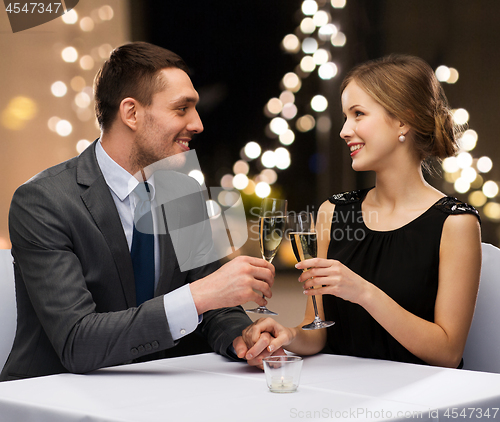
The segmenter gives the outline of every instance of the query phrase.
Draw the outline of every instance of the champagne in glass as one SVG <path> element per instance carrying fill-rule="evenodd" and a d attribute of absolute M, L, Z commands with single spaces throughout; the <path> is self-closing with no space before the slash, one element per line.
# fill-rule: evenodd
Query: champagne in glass
<path fill-rule="evenodd" d="M 275 256 L 282 241 L 285 228 L 285 217 L 260 217 L 259 222 L 259 231 L 261 254 L 266 261 L 271 262 Z"/>
<path fill-rule="evenodd" d="M 296 258 L 298 262 L 316 257 L 317 255 L 317 238 L 315 232 L 290 232 L 290 239 L 293 251 Z"/>
<path fill-rule="evenodd" d="M 294 254 L 298 262 L 317 257 L 317 236 L 314 225 L 314 222 L 310 213 L 302 212 L 293 217 L 291 224 L 293 231 L 289 233 L 291 243 Z M 311 296 L 315 313 L 315 317 L 312 323 L 303 326 L 302 330 L 312 330 L 324 328 L 334 325 L 334 321 L 323 321 L 319 316 L 316 300 L 316 296 Z M 303 272 L 308 270 L 306 268 Z"/>
<path fill-rule="evenodd" d="M 273 198 L 267 198 L 262 201 L 260 212 L 259 225 L 259 233 L 260 247 L 262 256 L 267 262 L 271 262 L 275 256 L 282 241 L 284 235 L 286 223 L 286 217 L 287 201 Z M 245 310 L 249 312 L 272 315 L 278 315 L 264 306 L 260 306 L 256 308 Z"/>

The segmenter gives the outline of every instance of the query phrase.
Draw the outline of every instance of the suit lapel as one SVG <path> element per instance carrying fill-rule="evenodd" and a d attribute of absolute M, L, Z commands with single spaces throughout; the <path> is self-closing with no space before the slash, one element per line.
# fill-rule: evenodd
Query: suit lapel
<path fill-rule="evenodd" d="M 123 291 L 128 307 L 136 307 L 135 286 L 132 263 L 127 241 L 123 229 L 119 215 L 108 187 L 98 165 L 95 153 L 96 140 L 92 145 L 87 148 L 80 156 L 78 160 L 77 175 L 77 182 L 88 187 L 81 195 L 83 201 L 97 226 L 101 232 L 111 252 L 118 273 L 121 281 Z"/>

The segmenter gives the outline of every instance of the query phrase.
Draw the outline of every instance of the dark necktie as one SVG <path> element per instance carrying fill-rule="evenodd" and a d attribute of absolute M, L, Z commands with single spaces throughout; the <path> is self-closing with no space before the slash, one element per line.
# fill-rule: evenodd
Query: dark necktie
<path fill-rule="evenodd" d="M 155 270 L 154 255 L 154 240 L 153 223 L 151 211 L 150 191 L 148 183 L 141 183 L 133 190 L 139 199 L 137 203 L 134 215 L 134 222 L 131 255 L 134 273 L 136 292 L 136 302 L 137 306 L 154 297 Z"/>

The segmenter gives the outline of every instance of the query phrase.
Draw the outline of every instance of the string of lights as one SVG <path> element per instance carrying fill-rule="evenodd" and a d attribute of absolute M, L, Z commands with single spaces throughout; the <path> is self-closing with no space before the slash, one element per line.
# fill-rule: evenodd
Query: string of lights
<path fill-rule="evenodd" d="M 77 63 L 80 71 L 78 75 L 73 76 L 69 82 L 58 80 L 51 85 L 51 91 L 54 96 L 61 98 L 72 95 L 74 96 L 71 106 L 78 120 L 82 122 L 90 122 L 94 117 L 92 108 L 93 104 L 93 92 L 91 76 L 85 72 L 95 69 L 108 58 L 113 47 L 108 42 L 89 49 L 83 55 L 84 47 L 79 51 L 72 45 L 61 47 L 61 59 L 67 63 Z M 90 11 L 90 16 L 79 17 L 75 9 L 64 14 L 61 19 L 64 24 L 78 26 L 83 34 L 93 32 L 102 24 L 112 20 L 114 16 L 114 9 L 107 4 Z M 63 138 L 72 134 L 75 123 L 57 116 L 51 116 L 48 121 L 48 128 Z M 86 139 L 81 139 L 75 145 L 76 150 L 79 154 L 92 143 Z M 99 129 L 96 122 L 96 129 Z"/>
<path fill-rule="evenodd" d="M 308 101 L 299 97 L 304 80 L 314 74 L 321 79 L 326 80 L 332 79 L 337 75 L 338 69 L 332 57 L 332 48 L 342 48 L 346 43 L 346 35 L 332 21 L 332 17 L 338 9 L 344 9 L 347 0 L 304 0 L 301 6 L 302 20 L 294 32 L 285 36 L 281 43 L 281 47 L 285 52 L 296 56 L 299 64 L 296 69 L 285 74 L 280 83 L 281 94 L 268 100 L 263 112 L 270 120 L 265 130 L 266 136 L 279 142 L 275 149 L 264 150 L 258 141 L 250 141 L 240 150 L 240 158 L 233 165 L 233 173 L 224 175 L 220 182 L 223 188 L 229 190 L 236 188 L 247 195 L 255 195 L 261 198 L 268 197 L 272 191 L 272 187 L 278 180 L 279 171 L 287 170 L 291 163 L 291 156 L 288 148 L 300 134 L 315 129 L 328 131 L 331 125 L 330 118 L 321 114 L 328 109 L 328 101 L 322 94 L 313 95 Z M 259 160 L 264 170 L 259 171 L 251 170 Z M 302 108 L 307 109 L 302 113 Z"/>
<path fill-rule="evenodd" d="M 458 139 L 459 150 L 456 156 L 446 158 L 442 163 L 447 190 L 451 191 L 450 187 L 459 194 L 468 194 L 468 202 L 475 207 L 482 210 L 485 217 L 496 222 L 500 221 L 500 204 L 495 200 L 499 192 L 499 183 L 493 180 L 488 180 L 488 173 L 493 169 L 493 160 L 487 156 L 476 158 L 470 153 L 476 146 L 479 138 L 478 134 L 473 128 L 469 128 L 462 133 Z M 437 79 L 442 83 L 455 84 L 459 79 L 459 72 L 454 68 L 441 65 L 435 71 Z M 462 108 L 452 110 L 454 122 L 460 126 L 467 125 L 470 117 L 468 111 Z"/>

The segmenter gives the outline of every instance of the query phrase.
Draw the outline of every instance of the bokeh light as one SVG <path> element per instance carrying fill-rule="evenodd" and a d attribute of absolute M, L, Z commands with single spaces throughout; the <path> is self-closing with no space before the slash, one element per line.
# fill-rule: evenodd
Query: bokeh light
<path fill-rule="evenodd" d="M 48 121 L 48 128 L 53 132 L 57 131 L 56 130 L 56 127 L 57 123 L 61 120 L 60 118 L 56 116 L 52 116 Z"/>
<path fill-rule="evenodd" d="M 261 148 L 259 144 L 256 142 L 253 141 L 249 142 L 245 145 L 244 150 L 246 156 L 251 159 L 254 159 L 260 156 L 261 152 Z"/>
<path fill-rule="evenodd" d="M 283 170 L 289 167 L 291 163 L 291 159 L 289 151 L 285 148 L 283 147 L 279 147 L 274 151 L 275 166 L 279 169 Z"/>
<path fill-rule="evenodd" d="M 51 91 L 54 96 L 59 97 L 63 97 L 67 92 L 67 87 L 65 83 L 61 81 L 55 81 L 51 86 Z"/>
<path fill-rule="evenodd" d="M 459 72 L 454 68 L 449 68 L 450 74 L 449 78 L 446 81 L 447 83 L 452 84 L 456 83 L 458 81 L 459 77 Z"/>
<path fill-rule="evenodd" d="M 469 114 L 466 109 L 460 108 L 453 111 L 453 119 L 456 124 L 461 125 L 465 124 L 468 122 L 469 118 Z"/>
<path fill-rule="evenodd" d="M 321 27 L 328 24 L 330 20 L 330 16 L 327 12 L 323 10 L 319 10 L 314 14 L 313 19 L 314 23 L 317 27 Z"/>
<path fill-rule="evenodd" d="M 458 167 L 463 169 L 464 168 L 471 166 L 473 162 L 473 157 L 467 152 L 461 152 L 457 157 L 457 161 Z"/>
<path fill-rule="evenodd" d="M 322 79 L 327 80 L 331 79 L 337 75 L 338 70 L 336 65 L 332 62 L 328 62 L 320 66 L 318 70 L 319 77 Z"/>
<path fill-rule="evenodd" d="M 268 150 L 262 154 L 261 161 L 263 166 L 267 168 L 270 168 L 275 167 L 276 163 L 276 159 L 274 151 Z"/>
<path fill-rule="evenodd" d="M 316 95 L 312 98 L 311 102 L 311 106 L 314 111 L 318 112 L 322 112 L 326 110 L 328 106 L 328 102 L 326 98 L 324 96 L 320 95 Z"/>
<path fill-rule="evenodd" d="M 283 118 L 288 120 L 292 119 L 296 116 L 298 111 L 296 105 L 292 103 L 288 103 L 286 104 L 285 104 L 281 113 L 281 114 Z"/>
<path fill-rule="evenodd" d="M 79 140 L 76 145 L 76 149 L 78 153 L 82 153 L 87 147 L 91 145 L 91 142 L 85 139 L 81 139 L 83 140 Z"/>
<path fill-rule="evenodd" d="M 316 30 L 316 26 L 313 19 L 311 17 L 307 17 L 302 20 L 300 25 L 300 29 L 302 33 L 307 35 L 311 34 Z"/>
<path fill-rule="evenodd" d="M 455 181 L 454 186 L 454 188 L 457 192 L 462 193 L 466 193 L 470 188 L 470 183 L 464 179 L 460 177 Z"/>
<path fill-rule="evenodd" d="M 221 179 L 220 184 L 222 188 L 226 190 L 230 190 L 233 189 L 233 178 L 234 176 L 230 174 L 225 174 Z"/>
<path fill-rule="evenodd" d="M 251 195 L 255 193 L 255 190 L 256 184 L 253 180 L 249 179 L 248 181 L 248 185 L 242 190 L 242 192 L 248 195 Z"/>
<path fill-rule="evenodd" d="M 189 176 L 193 178 L 201 185 L 203 184 L 205 179 L 203 174 L 200 170 L 196 170 L 196 169 L 189 172 L 188 175 Z"/>
<path fill-rule="evenodd" d="M 316 66 L 315 60 L 312 56 L 306 55 L 301 59 L 300 66 L 301 70 L 306 73 L 309 73 L 315 70 Z"/>
<path fill-rule="evenodd" d="M 264 169 L 260 174 L 260 181 L 263 181 L 269 184 L 269 185 L 274 184 L 277 180 L 278 176 L 275 170 L 271 169 Z"/>
<path fill-rule="evenodd" d="M 318 10 L 318 4 L 313 0 L 305 0 L 302 4 L 301 9 L 303 14 L 307 16 L 311 16 L 315 14 Z"/>
<path fill-rule="evenodd" d="M 487 173 L 491 170 L 493 166 L 493 162 L 492 161 L 489 157 L 485 156 L 479 158 L 476 165 L 479 172 L 483 173 Z"/>
<path fill-rule="evenodd" d="M 286 120 L 280 117 L 276 117 L 272 119 L 270 123 L 270 127 L 271 131 L 277 135 L 279 135 L 285 133 L 289 128 L 288 124 Z"/>
<path fill-rule="evenodd" d="M 499 189 L 498 184 L 495 182 L 490 180 L 490 181 L 485 182 L 482 188 L 482 190 L 485 196 L 489 198 L 493 198 L 498 195 Z"/>
<path fill-rule="evenodd" d="M 281 100 L 277 98 L 271 98 L 268 102 L 266 106 L 267 110 L 272 114 L 276 115 L 280 113 L 283 107 L 283 104 Z"/>
<path fill-rule="evenodd" d="M 108 21 L 112 19 L 114 15 L 114 12 L 111 6 L 107 5 L 103 5 L 105 6 L 100 7 L 98 11 L 99 17 L 100 19 L 104 21 Z"/>
<path fill-rule="evenodd" d="M 456 157 L 452 156 L 453 157 L 448 157 L 443 160 L 442 165 L 442 166 L 445 171 L 449 173 L 453 173 L 459 170 L 459 168 L 458 161 Z"/>
<path fill-rule="evenodd" d="M 77 50 L 73 47 L 69 46 L 69 47 L 64 48 L 61 53 L 62 59 L 66 62 L 71 63 L 75 62 L 78 58 L 78 54 Z"/>
<path fill-rule="evenodd" d="M 85 70 L 91 70 L 94 66 L 94 59 L 89 55 L 86 55 L 82 56 L 79 63 L 80 63 L 80 67 Z"/>
<path fill-rule="evenodd" d="M 301 85 L 301 81 L 297 74 L 293 72 L 289 72 L 283 77 L 282 82 L 285 88 L 292 92 L 296 92 L 300 90 Z"/>
<path fill-rule="evenodd" d="M 33 119 L 37 113 L 38 109 L 35 101 L 28 97 L 24 96 L 16 96 L 10 100 L 6 107 L 1 114 L 1 125 L 11 130 L 21 130 L 29 120 Z"/>
<path fill-rule="evenodd" d="M 500 219 L 500 204 L 499 204 L 495 202 L 490 202 L 485 205 L 483 209 L 485 214 L 488 218 L 492 220 L 499 221 Z"/>
<path fill-rule="evenodd" d="M 481 207 L 487 202 L 487 198 L 482 191 L 474 191 L 469 194 L 468 199 L 469 204 L 477 208 Z"/>
<path fill-rule="evenodd" d="M 310 37 L 303 39 L 302 46 L 302 51 L 306 54 L 313 54 L 318 48 L 318 43 L 316 39 L 311 37 Z"/>
<path fill-rule="evenodd" d="M 317 65 L 322 65 L 327 63 L 330 59 L 330 54 L 327 50 L 323 49 L 318 49 L 313 55 L 314 63 Z"/>
<path fill-rule="evenodd" d="M 247 187 L 249 181 L 248 177 L 244 174 L 241 174 L 241 173 L 234 176 L 232 181 L 234 188 L 238 189 L 239 190 L 245 189 L 245 187 Z"/>
<path fill-rule="evenodd" d="M 57 134 L 64 137 L 69 135 L 72 131 L 72 126 L 70 122 L 66 120 L 59 120 L 55 126 L 55 130 Z"/>
<path fill-rule="evenodd" d="M 79 92 L 75 97 L 75 103 L 78 107 L 83 108 L 84 108 L 88 107 L 91 103 L 91 99 L 89 95 L 85 92 Z"/>
<path fill-rule="evenodd" d="M 343 32 L 339 31 L 335 35 L 331 37 L 331 44 L 336 47 L 342 47 L 346 44 L 347 38 L 346 40 L 346 36 Z"/>
<path fill-rule="evenodd" d="M 284 38 L 282 42 L 282 46 L 287 52 L 292 53 L 297 53 L 300 49 L 300 41 L 298 37 L 293 34 L 289 34 L 284 37 Z"/>
<path fill-rule="evenodd" d="M 475 169 L 471 167 L 467 167 L 462 170 L 461 173 L 460 177 L 472 184 L 476 178 L 477 177 L 477 173 Z"/>
<path fill-rule="evenodd" d="M 335 8 L 344 8 L 346 4 L 346 0 L 331 0 L 331 5 Z"/>
<path fill-rule="evenodd" d="M 233 166 L 233 170 L 234 174 L 248 174 L 250 167 L 248 163 L 242 160 L 238 160 Z"/>
<path fill-rule="evenodd" d="M 89 17 L 85 17 L 80 20 L 80 26 L 81 30 L 85 32 L 89 32 L 93 30 L 95 26 L 93 19 Z"/>
<path fill-rule="evenodd" d="M 477 132 L 471 129 L 467 129 L 458 140 L 459 147 L 464 150 L 466 151 L 470 151 L 475 148 L 476 144 L 477 144 L 478 136 Z"/>
<path fill-rule="evenodd" d="M 325 41 L 329 40 L 337 35 L 338 31 L 337 27 L 333 24 L 328 24 L 320 27 L 318 31 L 318 35 L 321 40 Z"/>
<path fill-rule="evenodd" d="M 262 198 L 266 198 L 271 193 L 271 189 L 268 183 L 264 182 L 259 182 L 255 187 L 255 192 L 258 197 Z"/>
<path fill-rule="evenodd" d="M 75 24 L 78 20 L 78 16 L 77 12 L 73 9 L 71 9 L 71 10 L 63 14 L 62 17 L 63 22 L 67 24 Z"/>
<path fill-rule="evenodd" d="M 436 69 L 435 73 L 438 80 L 438 81 L 443 82 L 447 81 L 450 78 L 451 74 L 450 70 L 447 66 L 441 65 Z"/>
<path fill-rule="evenodd" d="M 290 91 L 286 90 L 281 93 L 279 98 L 282 103 L 285 104 L 290 103 L 294 103 L 295 99 L 295 95 Z"/>
<path fill-rule="evenodd" d="M 289 129 L 284 133 L 280 135 L 279 136 L 279 141 L 284 145 L 290 145 L 294 142 L 295 138 L 295 133 L 291 130 Z"/>
<path fill-rule="evenodd" d="M 296 125 L 297 129 L 301 132 L 306 132 L 312 130 L 315 126 L 316 123 L 314 117 L 310 115 L 305 115 L 296 120 Z"/>

